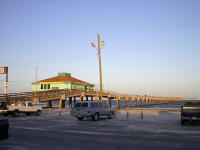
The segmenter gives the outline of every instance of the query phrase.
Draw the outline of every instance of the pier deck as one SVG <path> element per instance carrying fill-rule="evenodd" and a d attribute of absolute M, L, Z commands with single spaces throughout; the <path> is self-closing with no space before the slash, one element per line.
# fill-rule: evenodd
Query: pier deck
<path fill-rule="evenodd" d="M 11 103 L 16 103 L 20 101 L 31 101 L 36 104 L 40 102 L 44 101 L 47 103 L 47 107 L 52 107 L 52 101 L 57 100 L 59 100 L 59 108 L 60 108 L 64 107 L 65 101 L 68 100 L 71 108 L 72 100 L 75 104 L 76 100 L 82 101 L 84 100 L 99 101 L 100 99 L 100 92 L 98 91 L 92 90 L 88 91 L 68 90 L 49 90 L 51 91 L 35 92 L 14 93 L 7 94 L 9 95 L 1 94 L 0 95 L 0 101 L 7 101 Z M 180 102 L 184 101 L 182 100 L 184 99 L 177 97 L 166 97 L 152 96 L 130 95 L 115 93 L 107 91 L 104 91 L 102 95 L 105 100 L 106 98 L 107 104 L 107 105 L 111 107 L 111 101 L 114 100 L 116 101 L 117 108 L 119 108 L 119 102 L 120 100 L 124 100 L 124 104 L 125 108 L 127 105 L 127 101 L 130 100 L 131 102 L 131 107 L 134 107 L 134 105 L 133 101 L 135 101 L 135 107 L 139 106 L 147 105 L 164 104 Z"/>

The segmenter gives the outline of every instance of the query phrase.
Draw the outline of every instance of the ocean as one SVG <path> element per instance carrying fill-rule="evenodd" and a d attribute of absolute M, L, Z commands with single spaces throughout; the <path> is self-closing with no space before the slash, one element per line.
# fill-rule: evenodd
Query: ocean
<path fill-rule="evenodd" d="M 145 106 L 146 105 L 140 106 L 140 102 L 139 105 L 137 108 L 179 108 L 184 105 L 185 102 L 179 102 L 181 103 L 176 103 L 164 104 L 160 104 Z M 53 102 L 52 100 L 52 106 L 54 107 L 58 107 L 59 102 L 58 100 L 54 100 Z M 124 108 L 125 107 L 124 104 L 124 100 L 120 100 L 119 102 L 119 106 L 120 108 Z M 116 108 L 117 106 L 116 100 L 112 100 L 111 105 L 112 103 L 112 108 Z M 40 104 L 39 105 L 43 107 L 46 107 L 46 102 L 40 102 Z M 65 103 L 65 108 L 68 108 L 69 106 L 69 102 L 67 99 Z M 127 103 L 127 107 L 130 107 L 131 105 L 131 100 L 128 100 Z M 137 102 L 133 101 L 133 106 L 136 107 L 136 103 Z M 106 100 L 105 101 L 104 99 L 103 104 L 106 105 Z M 74 104 L 72 101 L 72 106 L 73 108 Z"/>

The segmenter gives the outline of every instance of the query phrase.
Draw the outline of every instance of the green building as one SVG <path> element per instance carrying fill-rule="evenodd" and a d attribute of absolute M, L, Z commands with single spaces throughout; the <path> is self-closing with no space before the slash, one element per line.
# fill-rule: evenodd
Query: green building
<path fill-rule="evenodd" d="M 73 89 L 80 90 L 92 90 L 94 86 L 94 85 L 80 80 L 70 76 L 72 74 L 63 72 L 64 73 L 58 73 L 58 76 L 57 76 L 50 78 L 46 79 L 36 82 L 34 82 L 32 83 L 33 91 L 38 91 L 55 90 L 66 89 L 75 90 Z"/>

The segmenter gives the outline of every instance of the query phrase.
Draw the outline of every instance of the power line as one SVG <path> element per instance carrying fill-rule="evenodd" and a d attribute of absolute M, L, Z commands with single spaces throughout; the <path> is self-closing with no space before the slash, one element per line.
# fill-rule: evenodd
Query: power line
<path fill-rule="evenodd" d="M 89 54 L 91 55 L 82 55 L 69 57 L 61 58 L 57 58 L 53 59 L 55 58 L 49 58 L 52 60 L 49 60 L 37 61 L 37 64 L 47 63 L 56 62 L 63 61 L 67 61 L 73 59 L 78 59 L 87 57 L 92 56 L 94 56 L 94 54 Z M 10 67 L 25 65 L 35 65 L 35 62 L 26 62 L 28 63 L 22 63 L 16 64 L 6 65 Z"/>
<path fill-rule="evenodd" d="M 29 83 L 34 81 L 7 81 L 10 82 L 26 82 Z M 4 80 L 0 80 L 0 82 L 6 82 Z"/>

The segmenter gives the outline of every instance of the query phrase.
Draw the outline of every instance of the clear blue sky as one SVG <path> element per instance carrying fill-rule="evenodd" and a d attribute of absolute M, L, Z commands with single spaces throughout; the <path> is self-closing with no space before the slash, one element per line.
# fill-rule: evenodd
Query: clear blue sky
<path fill-rule="evenodd" d="M 38 65 L 38 78 L 39 80 L 54 76 L 59 72 L 70 72 L 73 76 L 98 85 L 99 79 L 98 60 L 97 51 L 90 46 L 91 41 L 97 43 L 97 33 L 99 32 L 102 40 L 105 40 L 106 45 L 102 50 L 102 65 L 104 90 L 110 89 L 115 92 L 164 96 L 200 97 L 200 17 L 200 0 L 93 0 L 0 0 L 0 66 L 9 66 L 9 92 L 22 91 L 31 91 L 31 84 L 35 79 L 35 65 Z M 3 93 L 3 81 L 5 81 L 5 75 L 0 75 L 0 92 Z"/>

